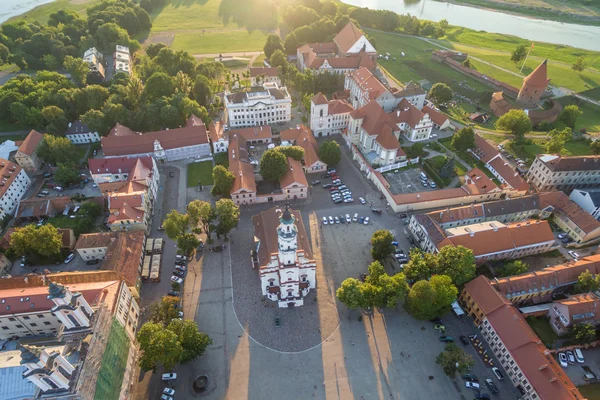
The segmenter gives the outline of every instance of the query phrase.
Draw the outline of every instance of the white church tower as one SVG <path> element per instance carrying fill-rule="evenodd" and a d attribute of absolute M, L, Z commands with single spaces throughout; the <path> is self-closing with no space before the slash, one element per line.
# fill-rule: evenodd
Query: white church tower
<path fill-rule="evenodd" d="M 60 320 L 61 324 L 57 337 L 58 341 L 70 342 L 79 340 L 91 332 L 92 318 L 94 312 L 84 297 L 78 292 L 74 293 L 60 284 L 51 282 L 49 286 L 49 292 L 48 299 L 52 300 L 55 305 L 51 310 L 56 316 Z"/>
<path fill-rule="evenodd" d="M 282 265 L 291 265 L 296 263 L 297 259 L 296 255 L 297 247 L 297 229 L 295 223 L 295 218 L 288 209 L 287 205 L 282 215 L 280 219 L 279 218 L 280 224 L 277 229 L 278 237 L 279 260 Z"/>

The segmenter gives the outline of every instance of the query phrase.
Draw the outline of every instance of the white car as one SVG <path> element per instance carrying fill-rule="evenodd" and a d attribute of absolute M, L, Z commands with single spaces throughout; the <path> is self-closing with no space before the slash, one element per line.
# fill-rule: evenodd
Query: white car
<path fill-rule="evenodd" d="M 558 355 L 559 362 L 562 367 L 564 368 L 568 367 L 568 363 L 566 354 L 562 352 L 559 352 Z"/>
<path fill-rule="evenodd" d="M 560 233 L 557 237 L 559 238 L 557 239 L 562 239 L 566 237 L 567 235 L 567 233 Z"/>
<path fill-rule="evenodd" d="M 355 213 L 352 219 L 353 222 L 357 222 L 358 220 L 358 213 Z"/>
<path fill-rule="evenodd" d="M 369 223 L 369 217 L 366 217 L 364 221 L 364 225 L 368 225 Z"/>
<path fill-rule="evenodd" d="M 366 202 L 364 198 L 363 197 L 359 197 L 359 202 L 362 204 L 366 204 Z"/>
<path fill-rule="evenodd" d="M 179 277 L 175 276 L 172 276 L 171 279 L 171 281 L 176 283 L 181 284 L 183 283 L 183 279 Z"/>
<path fill-rule="evenodd" d="M 69 263 L 74 259 L 75 255 L 74 253 L 70 253 L 65 260 L 64 263 L 67 264 Z"/>
<path fill-rule="evenodd" d="M 178 311 L 178 316 L 179 318 L 183 318 L 184 314 L 183 311 Z"/>
<path fill-rule="evenodd" d="M 175 390 L 171 388 L 164 388 L 163 390 L 163 394 L 169 395 L 172 396 L 175 394 Z"/>
<path fill-rule="evenodd" d="M 478 390 L 480 389 L 480 387 L 479 383 L 475 382 L 472 382 L 469 381 L 465 382 L 466 387 L 471 389 Z"/>
<path fill-rule="evenodd" d="M 168 381 L 175 380 L 177 377 L 177 373 L 164 373 L 166 374 L 162 374 L 162 380 L 164 381 Z"/>
<path fill-rule="evenodd" d="M 336 224 L 339 224 L 340 222 L 339 218 L 336 216 L 334 218 Z"/>
<path fill-rule="evenodd" d="M 327 217 L 323 217 L 322 220 L 323 225 L 328 225 L 328 222 Z"/>
<path fill-rule="evenodd" d="M 179 261 L 187 261 L 187 257 L 182 255 L 176 255 L 176 260 Z"/>
<path fill-rule="evenodd" d="M 162 394 L 161 396 L 161 400 L 174 400 L 174 398 L 165 394 Z"/>
<path fill-rule="evenodd" d="M 353 222 L 352 221 L 352 220 L 349 214 L 346 214 L 345 219 L 346 217 L 346 222 L 349 223 Z"/>
<path fill-rule="evenodd" d="M 330 216 L 328 217 L 329 221 L 329 224 L 334 224 L 334 220 L 332 216 Z"/>
<path fill-rule="evenodd" d="M 580 257 L 581 256 L 577 253 L 573 251 L 568 251 L 568 253 L 573 259 L 578 260 Z"/>

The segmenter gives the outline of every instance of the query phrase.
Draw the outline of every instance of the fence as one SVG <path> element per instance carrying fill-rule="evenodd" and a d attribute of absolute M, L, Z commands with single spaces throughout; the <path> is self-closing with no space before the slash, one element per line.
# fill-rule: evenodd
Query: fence
<path fill-rule="evenodd" d="M 374 170 L 381 173 L 405 167 L 409 165 L 410 164 L 415 164 L 419 162 L 419 157 L 417 157 L 417 158 L 399 162 L 395 164 L 384 166 L 376 169 Z"/>

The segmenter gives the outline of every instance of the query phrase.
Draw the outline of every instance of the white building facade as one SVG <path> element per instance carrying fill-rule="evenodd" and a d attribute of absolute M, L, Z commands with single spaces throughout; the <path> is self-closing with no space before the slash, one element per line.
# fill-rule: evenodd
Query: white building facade
<path fill-rule="evenodd" d="M 227 91 L 224 96 L 226 115 L 230 128 L 264 125 L 268 125 L 287 122 L 291 121 L 291 109 L 292 99 L 285 87 L 280 88 L 274 83 L 263 84 L 264 90 L 255 92 L 242 92 L 233 94 Z"/>
<path fill-rule="evenodd" d="M 329 101 L 320 93 L 311 98 L 310 127 L 315 137 L 329 136 L 335 134 L 340 134 L 344 129 L 348 128 L 350 121 L 350 113 L 355 109 L 348 103 L 341 100 L 335 100 Z"/>
<path fill-rule="evenodd" d="M 296 221 L 296 218 L 287 206 L 284 211 L 274 209 L 268 210 L 253 218 L 256 232 L 257 228 L 257 222 L 260 218 L 262 225 L 258 221 L 258 228 L 264 232 L 265 229 L 277 229 L 277 245 L 270 248 L 274 243 L 264 243 L 259 239 L 257 251 L 260 255 L 260 246 L 267 246 L 267 260 L 259 260 L 260 264 L 266 263 L 260 267 L 260 274 L 262 294 L 270 300 L 278 302 L 280 308 L 302 306 L 305 298 L 316 283 L 316 262 L 312 259 L 310 249 L 306 248 L 308 244 L 303 223 Z M 276 216 L 279 216 L 279 224 L 276 228 L 267 222 L 277 222 Z M 264 235 L 259 234 L 259 238 L 267 239 Z M 263 226 L 266 221 L 268 226 Z M 296 215 L 301 215 L 298 211 Z"/>
<path fill-rule="evenodd" d="M 65 137 L 74 144 L 82 144 L 100 142 L 100 135 L 96 132 L 91 132 L 88 126 L 80 121 L 76 121 L 69 124 L 65 133 Z"/>
<path fill-rule="evenodd" d="M 569 197 L 570 199 L 595 218 L 595 219 L 600 220 L 600 190 L 594 190 L 574 189 Z"/>
<path fill-rule="evenodd" d="M 0 159 L 0 219 L 12 214 L 15 210 L 31 183 L 31 180 L 23 168 L 7 160 Z"/>

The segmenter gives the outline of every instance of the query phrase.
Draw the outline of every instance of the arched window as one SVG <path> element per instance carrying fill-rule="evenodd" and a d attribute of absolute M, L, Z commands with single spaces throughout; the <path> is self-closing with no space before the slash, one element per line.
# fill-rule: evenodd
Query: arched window
<path fill-rule="evenodd" d="M 77 327 L 81 326 L 79 322 L 77 321 L 73 315 L 69 314 L 68 316 L 67 314 L 67 318 L 71 321 L 73 325 Z"/>
<path fill-rule="evenodd" d="M 323 111 L 321 108 L 320 113 L 320 117 L 323 117 Z"/>

